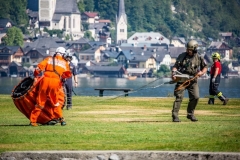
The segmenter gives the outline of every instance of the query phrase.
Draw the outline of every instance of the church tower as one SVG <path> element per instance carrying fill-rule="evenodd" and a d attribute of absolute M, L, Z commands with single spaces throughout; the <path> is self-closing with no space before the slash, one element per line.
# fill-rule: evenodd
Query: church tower
<path fill-rule="evenodd" d="M 116 17 L 116 44 L 120 44 L 127 41 L 127 17 L 125 11 L 125 9 L 124 0 L 119 0 L 119 4 L 118 13 Z"/>
<path fill-rule="evenodd" d="M 56 4 L 56 0 L 39 0 L 39 25 L 42 27 L 49 27 L 47 28 L 52 29 L 52 23 L 51 23 L 55 10 Z"/>

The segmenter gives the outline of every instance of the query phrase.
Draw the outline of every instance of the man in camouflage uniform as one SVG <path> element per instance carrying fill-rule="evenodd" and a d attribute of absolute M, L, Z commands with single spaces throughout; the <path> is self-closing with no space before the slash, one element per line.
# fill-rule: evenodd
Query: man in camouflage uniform
<path fill-rule="evenodd" d="M 179 55 L 172 69 L 172 80 L 177 80 L 175 76 L 177 71 L 181 72 L 182 74 L 186 74 L 193 77 L 195 76 L 199 76 L 199 77 L 206 73 L 207 69 L 207 66 L 203 59 L 197 52 L 198 43 L 194 40 L 192 40 L 187 43 L 187 47 L 186 51 Z M 173 104 L 172 114 L 172 118 L 173 122 L 180 122 L 178 115 L 184 95 L 184 90 L 186 89 L 188 90 L 189 100 L 187 110 L 187 118 L 191 120 L 192 121 L 198 121 L 196 117 L 194 115 L 194 111 L 197 105 L 199 98 L 199 87 L 197 81 L 197 79 L 193 79 L 195 80 L 191 81 L 190 85 L 185 88 L 179 89 L 181 90 L 175 90 L 184 82 L 177 82 L 175 89 L 174 94 L 176 98 Z"/>

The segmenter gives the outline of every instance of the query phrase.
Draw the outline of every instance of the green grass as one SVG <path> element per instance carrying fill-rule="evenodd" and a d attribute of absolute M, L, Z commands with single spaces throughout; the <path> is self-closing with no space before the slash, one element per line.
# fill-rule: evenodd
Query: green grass
<path fill-rule="evenodd" d="M 230 99 L 229 104 L 225 107 L 218 99 L 213 106 L 207 105 L 207 98 L 201 98 L 195 112 L 196 117 L 200 120 L 197 122 L 192 122 L 186 119 L 186 107 L 188 98 L 184 99 L 180 112 L 181 123 L 173 123 L 171 117 L 172 104 L 175 98 L 157 98 L 121 97 L 114 99 L 107 97 L 93 97 L 73 96 L 73 110 L 64 110 L 64 114 L 67 124 L 66 126 L 57 125 L 53 126 L 44 126 L 34 127 L 28 126 L 29 121 L 22 113 L 18 111 L 9 95 L 0 95 L 0 152 L 9 151 L 24 150 L 151 150 L 174 151 L 185 151 L 240 152 L 240 99 Z"/>

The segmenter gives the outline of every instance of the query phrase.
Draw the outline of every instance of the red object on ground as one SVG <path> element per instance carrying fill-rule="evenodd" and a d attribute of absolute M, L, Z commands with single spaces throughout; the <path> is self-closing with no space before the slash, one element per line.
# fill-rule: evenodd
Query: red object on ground
<path fill-rule="evenodd" d="M 28 77 L 22 80 L 13 90 L 11 96 L 15 105 L 21 113 L 23 113 L 29 120 L 32 111 L 35 107 L 38 93 L 39 82 L 42 80 L 43 76 L 41 77 L 39 77 L 35 78 L 35 80 L 30 77 Z M 50 121 L 50 120 L 55 119 L 54 112 L 54 107 L 55 109 L 54 103 L 53 105 L 49 99 L 48 99 L 37 120 L 37 123 L 44 124 L 45 124 Z M 64 92 L 63 87 L 61 87 L 59 93 L 59 103 L 61 107 L 62 108 L 63 108 L 65 104 L 65 96 Z"/>

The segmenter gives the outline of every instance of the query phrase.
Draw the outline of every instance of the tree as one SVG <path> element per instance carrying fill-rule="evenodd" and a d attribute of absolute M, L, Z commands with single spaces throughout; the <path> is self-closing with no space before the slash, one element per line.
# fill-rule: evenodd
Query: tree
<path fill-rule="evenodd" d="M 94 40 L 92 36 L 92 32 L 90 31 L 86 31 L 84 34 L 84 38 L 86 38 L 90 40 Z"/>
<path fill-rule="evenodd" d="M 157 72 L 157 76 L 160 77 L 166 76 L 170 75 L 170 70 L 168 66 L 164 64 L 160 65 L 160 67 L 158 71 Z"/>
<path fill-rule="evenodd" d="M 92 0 L 84 0 L 85 11 L 94 11 L 94 1 Z"/>
<path fill-rule="evenodd" d="M 78 7 L 78 8 L 80 12 L 84 12 L 85 10 L 85 6 L 83 0 L 81 0 L 77 3 Z"/>
<path fill-rule="evenodd" d="M 65 37 L 65 40 L 68 41 L 72 38 L 71 37 L 68 33 Z"/>
<path fill-rule="evenodd" d="M 3 44 L 9 46 L 23 46 L 23 35 L 20 29 L 16 27 L 11 27 L 13 28 L 9 28 L 5 37 L 3 38 L 2 39 Z"/>
<path fill-rule="evenodd" d="M 168 66 L 164 64 L 163 64 L 161 65 L 160 66 L 160 67 L 158 71 L 159 72 L 164 72 L 165 73 L 170 72 L 170 70 Z"/>
<path fill-rule="evenodd" d="M 28 23 L 28 17 L 26 13 L 27 0 L 10 0 L 10 7 L 9 12 L 11 20 L 13 20 L 17 25 L 22 26 L 23 24 L 23 26 Z"/>
<path fill-rule="evenodd" d="M 0 5 L 1 3 L 0 8 L 0 18 L 10 18 L 8 13 L 9 13 L 10 6 L 9 1 L 4 0 L 0 0 Z"/>

